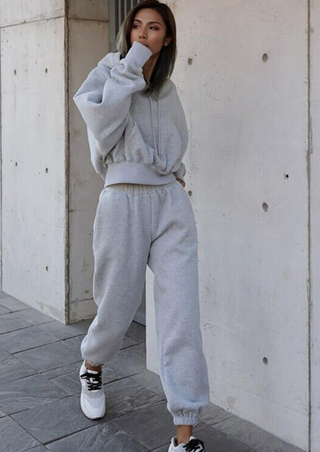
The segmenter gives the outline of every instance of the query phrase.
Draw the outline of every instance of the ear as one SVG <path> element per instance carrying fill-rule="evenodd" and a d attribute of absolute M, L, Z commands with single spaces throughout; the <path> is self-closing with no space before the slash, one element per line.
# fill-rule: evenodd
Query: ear
<path fill-rule="evenodd" d="M 164 42 L 165 47 L 166 46 L 171 42 L 172 38 L 170 37 L 168 38 L 166 38 Z"/>

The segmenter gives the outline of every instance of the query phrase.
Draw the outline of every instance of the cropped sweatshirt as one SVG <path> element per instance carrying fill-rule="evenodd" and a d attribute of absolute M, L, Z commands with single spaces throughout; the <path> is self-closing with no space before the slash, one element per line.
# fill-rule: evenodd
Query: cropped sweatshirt
<path fill-rule="evenodd" d="M 91 162 L 95 170 L 104 180 L 104 187 L 117 183 L 132 183 L 157 185 L 169 183 L 176 178 L 184 179 L 186 169 L 182 160 L 188 146 L 188 132 L 185 114 L 174 82 L 168 77 L 159 95 L 141 93 L 147 83 L 142 70 L 143 66 L 152 54 L 151 49 L 135 40 L 124 58 L 120 59 L 120 52 L 109 52 L 91 72 L 73 97 L 75 103 L 86 123 Z"/>

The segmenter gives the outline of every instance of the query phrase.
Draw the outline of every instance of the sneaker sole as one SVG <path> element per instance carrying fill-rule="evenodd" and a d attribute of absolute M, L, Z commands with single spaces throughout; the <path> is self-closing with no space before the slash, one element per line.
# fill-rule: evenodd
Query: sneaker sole
<path fill-rule="evenodd" d="M 80 404 L 82 412 L 84 413 L 87 418 L 92 419 L 99 419 L 104 417 L 105 416 L 105 412 L 100 416 L 93 416 L 89 414 L 86 410 L 84 406 L 83 399 L 83 395 L 81 392 L 80 400 Z"/>

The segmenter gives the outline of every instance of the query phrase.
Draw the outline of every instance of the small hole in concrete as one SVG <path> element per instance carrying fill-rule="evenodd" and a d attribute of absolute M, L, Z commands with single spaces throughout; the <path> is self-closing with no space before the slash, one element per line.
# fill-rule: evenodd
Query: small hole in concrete
<path fill-rule="evenodd" d="M 48 71 L 47 67 L 46 69 L 45 67 L 45 73 L 49 72 Z"/>
<path fill-rule="evenodd" d="M 268 204 L 264 202 L 262 204 L 262 208 L 265 209 L 263 210 L 267 212 L 268 210 Z"/>
<path fill-rule="evenodd" d="M 263 363 L 267 365 L 268 364 L 268 360 L 265 356 L 263 359 Z"/>
<path fill-rule="evenodd" d="M 19 163 L 15 162 L 15 166 L 18 166 L 18 164 Z"/>
<path fill-rule="evenodd" d="M 17 72 L 16 69 L 14 69 L 14 73 L 16 76 Z"/>
<path fill-rule="evenodd" d="M 289 178 L 289 174 L 284 174 L 284 178 L 287 179 Z"/>
<path fill-rule="evenodd" d="M 190 196 L 192 196 L 192 191 L 190 189 L 188 192 L 189 197 Z"/>
<path fill-rule="evenodd" d="M 46 271 L 48 271 L 48 266 L 46 266 Z"/>
<path fill-rule="evenodd" d="M 268 59 L 269 58 L 267 54 L 265 54 L 267 53 L 263 54 L 262 59 L 265 63 Z"/>
<path fill-rule="evenodd" d="M 188 62 L 189 65 L 192 65 L 193 61 L 193 59 L 192 58 L 188 58 L 187 62 Z"/>
<path fill-rule="evenodd" d="M 46 171 L 47 174 L 48 172 L 48 168 L 47 167 L 45 171 Z"/>

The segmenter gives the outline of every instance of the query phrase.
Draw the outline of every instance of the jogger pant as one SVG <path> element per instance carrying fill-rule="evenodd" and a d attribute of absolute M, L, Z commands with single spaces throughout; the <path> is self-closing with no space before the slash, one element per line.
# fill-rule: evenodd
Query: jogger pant
<path fill-rule="evenodd" d="M 209 388 L 207 364 L 204 356 L 200 323 L 198 274 L 198 236 L 193 209 L 186 190 L 178 181 L 174 181 L 160 186 L 124 183 L 107 186 L 101 191 L 93 227 L 94 274 L 93 281 L 93 294 L 97 309 L 97 314 L 81 344 L 82 357 L 92 365 L 107 364 L 114 357 L 121 346 L 123 338 L 141 302 L 146 274 L 146 266 L 149 266 L 154 275 L 154 296 L 160 377 L 167 401 L 167 408 L 172 415 L 174 425 L 195 425 L 198 421 L 198 415 L 209 402 Z"/>

